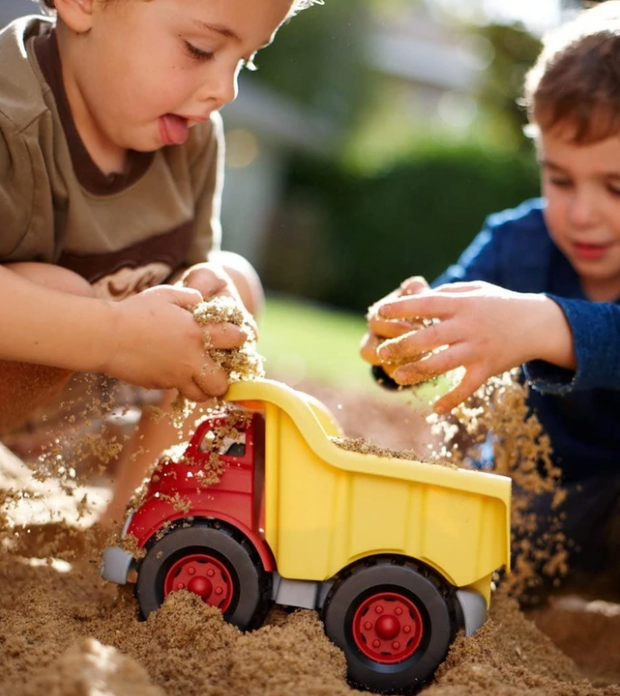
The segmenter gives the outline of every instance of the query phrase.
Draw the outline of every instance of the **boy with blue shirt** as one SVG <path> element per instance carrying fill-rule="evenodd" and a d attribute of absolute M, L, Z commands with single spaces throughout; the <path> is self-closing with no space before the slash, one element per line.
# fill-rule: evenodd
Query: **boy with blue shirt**
<path fill-rule="evenodd" d="M 617 555 L 620 534 L 611 528 L 620 511 L 620 199 L 620 4 L 613 0 L 585 12 L 545 38 L 543 51 L 527 78 L 525 96 L 542 172 L 542 198 L 489 217 L 480 233 L 460 258 L 430 288 L 420 279 L 411 279 L 374 307 L 369 315 L 369 332 L 362 343 L 362 357 L 382 368 L 400 385 L 412 385 L 458 367 L 465 368 L 462 382 L 435 402 L 434 411 L 445 414 L 468 397 L 491 376 L 521 364 L 530 386 L 529 402 L 550 437 L 556 463 L 562 470 L 567 493 L 564 529 L 582 551 L 579 560 L 589 566 L 591 561 L 607 561 L 600 547 L 613 535 Z M 439 319 L 413 331 L 411 320 Z"/>

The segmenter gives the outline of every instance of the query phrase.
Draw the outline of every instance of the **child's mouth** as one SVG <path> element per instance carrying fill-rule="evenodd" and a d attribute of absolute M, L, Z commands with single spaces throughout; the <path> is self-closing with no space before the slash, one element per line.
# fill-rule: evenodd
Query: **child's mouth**
<path fill-rule="evenodd" d="M 188 123 L 185 118 L 172 114 L 166 114 L 159 119 L 160 137 L 165 145 L 178 145 L 182 144 L 187 140 L 189 129 Z"/>
<path fill-rule="evenodd" d="M 607 252 L 610 245 L 606 244 L 575 243 L 574 248 L 577 256 L 583 260 L 597 260 L 603 257 Z"/>

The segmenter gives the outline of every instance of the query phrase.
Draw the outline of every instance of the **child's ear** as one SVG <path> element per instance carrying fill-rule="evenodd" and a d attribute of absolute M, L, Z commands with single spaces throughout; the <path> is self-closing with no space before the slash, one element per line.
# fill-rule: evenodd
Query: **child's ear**
<path fill-rule="evenodd" d="M 84 33 L 90 30 L 92 25 L 93 9 L 96 0 L 55 0 L 55 5 L 58 15 L 67 26 L 76 33 Z"/>

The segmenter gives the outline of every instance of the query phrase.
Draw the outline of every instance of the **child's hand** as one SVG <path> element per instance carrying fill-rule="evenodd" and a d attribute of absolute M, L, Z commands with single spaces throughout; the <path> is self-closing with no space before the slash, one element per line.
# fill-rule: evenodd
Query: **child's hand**
<path fill-rule="evenodd" d="M 363 337 L 360 349 L 361 357 L 372 365 L 381 365 L 382 361 L 377 352 L 380 345 L 387 339 L 395 338 L 407 333 L 420 326 L 421 321 L 408 319 L 387 320 L 379 315 L 379 310 L 386 304 L 398 298 L 418 293 L 428 289 L 428 284 L 423 277 L 412 277 L 407 279 L 395 290 L 371 306 L 367 314 L 368 332 Z M 390 377 L 394 369 L 392 366 L 384 365 L 384 369 Z"/>
<path fill-rule="evenodd" d="M 204 301 L 207 301 L 217 296 L 225 295 L 239 299 L 239 296 L 232 281 L 221 266 L 206 262 L 205 263 L 197 264 L 184 271 L 179 280 L 180 284 L 184 287 L 194 288 L 200 292 Z"/>
<path fill-rule="evenodd" d="M 208 301 L 218 297 L 226 296 L 235 299 L 242 308 L 244 306 L 237 289 L 230 277 L 221 266 L 213 263 L 208 262 L 206 263 L 196 264 L 184 272 L 179 281 L 180 286 L 198 290 L 201 294 L 204 301 Z M 246 320 L 252 327 L 256 337 L 258 334 L 257 328 L 253 318 L 248 312 Z M 214 344 L 213 347 L 221 347 Z"/>
<path fill-rule="evenodd" d="M 391 376 L 402 385 L 415 384 L 459 367 L 465 368 L 465 375 L 458 386 L 435 403 L 434 410 L 439 413 L 446 413 L 470 396 L 490 377 L 534 359 L 540 359 L 573 370 L 576 365 L 570 328 L 560 307 L 545 295 L 516 293 L 484 282 L 472 282 L 449 285 L 383 303 L 379 309 L 379 316 L 384 320 L 440 319 L 429 325 L 387 341 L 376 350 L 379 360 L 399 364 Z"/>
<path fill-rule="evenodd" d="M 200 326 L 189 309 L 203 300 L 202 293 L 195 289 L 160 285 L 117 303 L 109 303 L 115 334 L 115 348 L 112 355 L 100 366 L 99 371 L 127 382 L 143 387 L 164 389 L 175 388 L 184 396 L 193 401 L 204 401 L 210 397 L 223 395 L 228 387 L 227 373 L 208 357 L 205 339 L 205 327 Z M 243 330 L 229 323 L 209 326 L 207 339 L 210 348 L 232 348 L 241 346 L 248 337 Z"/>

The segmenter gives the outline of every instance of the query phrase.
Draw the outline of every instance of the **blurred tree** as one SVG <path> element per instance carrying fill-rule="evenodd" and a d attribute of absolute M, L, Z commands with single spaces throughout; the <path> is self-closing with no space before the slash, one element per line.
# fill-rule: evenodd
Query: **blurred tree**
<path fill-rule="evenodd" d="M 372 0 L 327 0 L 326 5 L 306 9 L 282 28 L 274 44 L 260 52 L 256 62 L 260 68 L 256 78 L 303 107 L 331 118 L 336 126 L 346 129 L 363 106 L 372 88 L 366 79 L 363 57 L 370 16 L 369 10 Z"/>
<path fill-rule="evenodd" d="M 480 228 L 485 217 L 492 212 L 515 205 L 539 192 L 537 168 L 533 156 L 495 151 L 465 145 L 458 147 L 452 145 L 422 152 L 414 159 L 370 176 L 352 172 L 336 162 L 332 163 L 301 157 L 296 158 L 291 168 L 285 201 L 272 227 L 271 241 L 260 266 L 262 278 L 268 288 L 306 297 L 357 311 L 364 311 L 369 304 L 388 292 L 408 275 L 421 274 L 432 280 L 454 261 Z"/>
<path fill-rule="evenodd" d="M 522 94 L 525 74 L 534 63 L 541 48 L 540 39 L 531 34 L 521 24 L 509 25 L 491 24 L 478 28 L 479 34 L 487 39 L 493 47 L 494 57 L 482 80 L 478 94 L 480 108 L 493 123 L 496 130 L 496 139 L 508 149 L 517 150 L 529 148 L 529 144 L 522 131 L 528 120 L 524 108 L 518 103 Z"/>
<path fill-rule="evenodd" d="M 288 158 L 288 172 L 280 208 L 274 213 L 259 269 L 266 287 L 360 311 L 410 274 L 421 273 L 432 279 L 457 257 L 481 226 L 484 216 L 538 194 L 537 168 L 522 130 L 526 116 L 516 102 L 522 91 L 523 76 L 538 54 L 540 42 L 520 26 L 467 26 L 460 23 L 452 34 L 457 45 L 466 36 L 466 47 L 489 47 L 487 67 L 479 69 L 480 81 L 469 94 L 478 98 L 477 117 L 456 137 L 429 113 L 417 119 L 398 107 L 386 115 L 385 104 L 399 105 L 424 87 L 406 79 L 389 81 L 368 63 L 369 33 L 395 21 L 398 35 L 423 43 L 433 38 L 397 23 L 417 0 L 326 0 L 325 6 L 308 9 L 282 29 L 275 44 L 258 54 L 259 74 L 244 79 L 258 80 L 302 107 L 331 119 L 342 132 L 341 145 L 319 160 L 295 151 Z M 380 166 L 359 167 L 360 158 L 367 156 L 369 142 L 378 150 L 371 155 Z M 357 159 L 349 156 L 357 139 Z M 375 131 L 365 124 L 373 119 Z M 414 20 L 414 30 L 423 25 Z M 409 144 L 409 133 L 417 139 Z M 378 134 L 372 141 L 367 133 Z M 405 96 L 400 101 L 396 89 Z"/>

